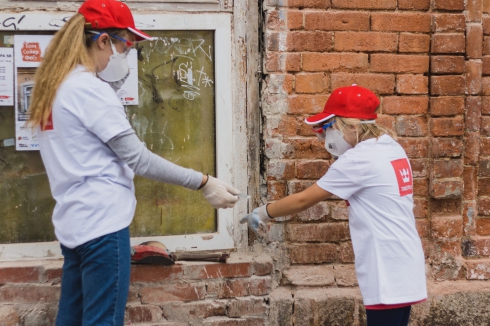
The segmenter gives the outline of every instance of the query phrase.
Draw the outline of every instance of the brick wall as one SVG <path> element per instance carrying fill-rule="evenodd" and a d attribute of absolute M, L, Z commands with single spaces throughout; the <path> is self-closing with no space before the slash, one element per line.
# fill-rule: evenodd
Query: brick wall
<path fill-rule="evenodd" d="M 396 132 L 411 161 L 414 177 L 414 211 L 418 230 L 424 247 L 431 300 L 415 310 L 416 319 L 423 325 L 463 325 L 455 319 L 454 323 L 436 322 L 436 306 L 445 300 L 441 296 L 449 288 L 461 295 L 478 292 L 487 298 L 490 294 L 486 281 L 490 276 L 490 0 L 264 0 L 265 36 L 264 70 L 266 74 L 262 105 L 264 121 L 265 166 L 263 171 L 267 184 L 266 200 L 272 201 L 304 189 L 325 173 L 333 160 L 303 121 L 306 116 L 320 112 L 331 90 L 354 83 L 372 89 L 382 101 L 377 121 Z M 363 325 L 362 309 L 357 310 L 358 293 L 348 291 L 357 289 L 345 204 L 337 198 L 322 203 L 301 214 L 284 218 L 276 228 L 282 229 L 284 242 L 288 249 L 291 267 L 283 271 L 278 299 L 272 301 L 272 305 L 289 302 L 294 308 L 289 322 L 304 325 L 304 312 L 296 292 L 306 286 L 311 290 L 301 294 L 317 304 L 323 300 L 313 297 L 335 295 L 342 299 L 354 298 L 349 315 L 355 318 L 340 325 Z M 484 312 L 468 308 L 464 325 L 475 325 Z M 326 320 L 319 318 L 310 325 L 320 325 Z"/>

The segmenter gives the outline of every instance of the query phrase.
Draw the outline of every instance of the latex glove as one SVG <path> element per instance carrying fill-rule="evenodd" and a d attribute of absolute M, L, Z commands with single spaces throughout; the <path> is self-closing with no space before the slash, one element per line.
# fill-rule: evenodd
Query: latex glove
<path fill-rule="evenodd" d="M 239 199 L 236 195 L 240 193 L 240 191 L 229 185 L 211 176 L 208 176 L 208 180 L 201 190 L 205 198 L 210 204 L 214 209 L 223 208 L 233 208 L 235 204 Z"/>
<path fill-rule="evenodd" d="M 240 220 L 240 223 L 248 223 L 248 227 L 261 239 L 266 237 L 267 231 L 267 224 L 271 219 L 268 214 L 266 208 L 267 205 L 264 205 L 254 209 L 253 212 L 247 215 Z"/>

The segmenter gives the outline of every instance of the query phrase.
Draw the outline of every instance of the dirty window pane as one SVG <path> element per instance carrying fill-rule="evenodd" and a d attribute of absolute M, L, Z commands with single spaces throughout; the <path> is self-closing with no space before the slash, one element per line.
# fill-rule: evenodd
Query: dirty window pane
<path fill-rule="evenodd" d="M 153 31 L 148 33 L 158 39 L 150 42 L 143 42 L 138 45 L 139 93 L 139 106 L 126 106 L 129 120 L 140 138 L 150 150 L 177 164 L 215 176 L 214 41 L 214 31 Z M 0 243 L 38 242 L 55 240 L 51 217 L 55 202 L 51 196 L 48 180 L 38 151 L 15 151 L 15 146 L 4 146 L 3 139 L 15 138 L 14 107 L 0 107 Z M 138 203 L 134 220 L 131 226 L 131 237 L 215 232 L 217 227 L 215 211 L 204 199 L 200 191 L 192 191 L 179 187 L 136 177 L 135 182 Z M 9 46 L 4 43 L 9 32 L 0 32 L 0 47 Z M 15 34 L 51 34 L 35 32 L 18 32 Z"/>

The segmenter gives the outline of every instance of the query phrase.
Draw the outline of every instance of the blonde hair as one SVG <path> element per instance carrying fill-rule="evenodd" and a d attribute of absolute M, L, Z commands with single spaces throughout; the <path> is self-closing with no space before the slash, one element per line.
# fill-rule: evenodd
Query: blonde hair
<path fill-rule="evenodd" d="M 35 82 L 31 99 L 29 110 L 30 117 L 27 123 L 29 127 L 34 128 L 38 126 L 44 127 L 51 113 L 53 104 L 58 89 L 61 84 L 73 69 L 78 65 L 82 65 L 90 72 L 95 72 L 95 67 L 92 50 L 93 40 L 93 35 L 85 30 L 85 19 L 82 14 L 77 13 L 68 20 L 68 21 L 54 36 L 48 47 L 34 78 Z M 102 32 L 120 36 L 127 33 L 127 29 L 106 29 Z M 115 42 L 119 42 L 115 38 Z"/>
<path fill-rule="evenodd" d="M 353 118 L 349 118 L 341 117 L 335 116 L 337 117 L 331 118 L 336 120 L 336 124 L 341 132 L 345 129 L 352 129 L 357 131 L 357 143 L 361 142 L 368 139 L 374 138 L 378 139 L 382 135 L 386 134 L 390 136 L 396 140 L 397 138 L 396 134 L 388 128 L 379 125 L 375 123 L 361 123 L 362 120 Z"/>

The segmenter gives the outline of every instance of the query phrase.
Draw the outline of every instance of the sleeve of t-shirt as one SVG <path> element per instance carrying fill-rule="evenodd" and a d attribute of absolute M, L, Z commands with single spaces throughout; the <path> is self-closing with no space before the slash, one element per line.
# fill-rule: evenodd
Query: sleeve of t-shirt
<path fill-rule="evenodd" d="M 87 129 L 99 137 L 103 142 L 107 142 L 116 135 L 127 130 L 132 128 L 125 114 L 124 108 L 113 90 L 107 85 L 101 85 L 99 87 L 92 89 L 86 98 L 86 101 L 83 107 L 82 122 Z"/>
<path fill-rule="evenodd" d="M 317 185 L 321 188 L 345 200 L 347 200 L 361 188 L 362 184 L 362 175 L 356 163 L 351 159 L 344 156 L 340 156 L 339 159 L 332 164 L 325 175 L 317 181 Z"/>

